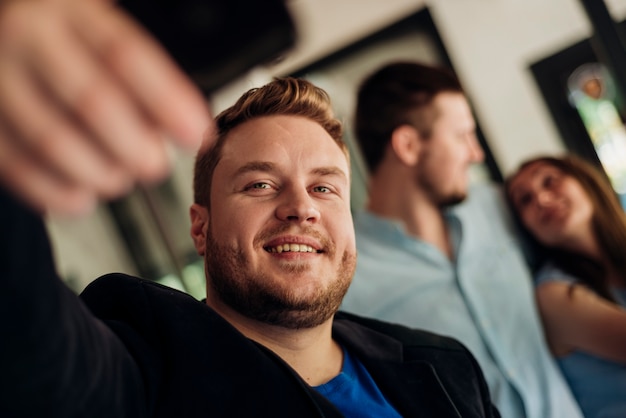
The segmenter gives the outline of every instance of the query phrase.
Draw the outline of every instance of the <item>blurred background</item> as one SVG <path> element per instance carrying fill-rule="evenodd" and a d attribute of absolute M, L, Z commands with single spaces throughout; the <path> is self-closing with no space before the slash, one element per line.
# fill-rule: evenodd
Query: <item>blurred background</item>
<path fill-rule="evenodd" d="M 626 196 L 626 114 L 620 80 L 613 76 L 611 62 L 607 63 L 597 45 L 597 33 L 582 0 L 289 0 L 285 3 L 297 30 L 295 45 L 269 62 L 256 66 L 218 88 L 207 91 L 207 98 L 215 114 L 229 106 L 246 90 L 266 83 L 276 76 L 294 75 L 308 78 L 330 93 L 337 114 L 346 124 L 346 140 L 350 146 L 354 172 L 352 196 L 353 210 L 365 203 L 367 175 L 350 129 L 356 89 L 362 78 L 386 62 L 398 60 L 416 60 L 450 67 L 457 74 L 473 106 L 479 129 L 479 137 L 487 156 L 485 163 L 475 169 L 473 181 L 500 181 L 525 159 L 540 154 L 578 153 L 603 168 L 619 195 Z M 189 236 L 188 208 L 192 201 L 191 191 L 193 156 L 174 154 L 175 169 L 171 178 L 157 187 L 139 190 L 124 199 L 102 205 L 91 216 L 78 220 L 52 218 L 47 221 L 61 275 L 76 292 L 80 292 L 89 282 L 104 273 L 119 271 L 137 275 L 183 290 L 199 298 L 204 297 L 204 273 Z M 622 0 L 605 0 L 603 7 L 619 32 L 626 34 L 626 2 Z"/>

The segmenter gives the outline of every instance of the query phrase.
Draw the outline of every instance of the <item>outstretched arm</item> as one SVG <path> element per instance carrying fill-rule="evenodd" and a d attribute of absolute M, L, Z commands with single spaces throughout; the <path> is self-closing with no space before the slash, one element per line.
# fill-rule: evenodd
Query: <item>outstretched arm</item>
<path fill-rule="evenodd" d="M 113 198 L 127 192 L 134 183 L 160 179 L 168 172 L 167 143 L 192 149 L 198 147 L 205 131 L 211 127 L 210 115 L 202 96 L 153 39 L 119 9 L 105 0 L 0 0 L 0 255 L 0 331 L 3 336 L 0 346 L 0 416 L 139 417 L 146 415 L 146 394 L 137 365 L 115 334 L 100 321 L 93 317 L 78 298 L 57 277 L 44 225 L 38 214 L 46 210 L 71 214 L 88 210 L 100 198 Z"/>
<path fill-rule="evenodd" d="M 76 213 L 88 211 L 99 198 L 114 198 L 126 193 L 135 181 L 150 181 L 162 178 L 169 169 L 167 142 L 195 150 L 211 123 L 205 101 L 199 92 L 162 49 L 142 28 L 111 2 L 104 0 L 0 0 L 0 183 L 38 210 L 51 209 L 58 212 Z"/>
<path fill-rule="evenodd" d="M 137 366 L 119 339 L 102 323 L 93 317 L 79 299 L 57 278 L 44 225 L 36 214 L 23 207 L 8 194 L 0 189 L 0 253 L 3 257 L 0 266 L 0 331 L 3 336 L 0 353 L 0 416 L 119 417 L 146 417 L 146 398 L 144 386 Z"/>

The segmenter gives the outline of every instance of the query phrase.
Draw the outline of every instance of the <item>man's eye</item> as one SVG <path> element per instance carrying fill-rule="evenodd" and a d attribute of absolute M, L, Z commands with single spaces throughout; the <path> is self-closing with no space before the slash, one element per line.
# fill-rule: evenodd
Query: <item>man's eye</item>
<path fill-rule="evenodd" d="M 331 192 L 330 188 L 329 188 L 325 186 L 317 186 L 312 189 L 316 192 L 323 193 L 329 193 Z"/>
<path fill-rule="evenodd" d="M 261 182 L 259 183 L 255 183 L 253 184 L 248 188 L 253 189 L 268 189 L 272 187 L 267 183 L 263 183 Z"/>

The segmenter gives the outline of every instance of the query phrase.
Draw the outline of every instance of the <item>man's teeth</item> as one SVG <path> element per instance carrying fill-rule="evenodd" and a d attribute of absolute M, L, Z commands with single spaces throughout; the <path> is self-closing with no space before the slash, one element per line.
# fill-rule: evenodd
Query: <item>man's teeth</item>
<path fill-rule="evenodd" d="M 317 252 L 311 246 L 303 244 L 282 244 L 284 245 L 279 245 L 275 247 L 271 247 L 267 250 L 272 253 L 293 252 Z"/>

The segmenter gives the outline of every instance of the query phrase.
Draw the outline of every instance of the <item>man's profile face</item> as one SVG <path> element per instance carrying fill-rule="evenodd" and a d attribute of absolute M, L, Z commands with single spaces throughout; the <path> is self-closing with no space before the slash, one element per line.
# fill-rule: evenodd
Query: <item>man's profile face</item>
<path fill-rule="evenodd" d="M 445 92 L 437 95 L 433 101 L 437 116 L 433 123 L 431 137 L 423 139 L 424 143 L 423 151 L 420 162 L 417 166 L 417 180 L 421 188 L 428 192 L 433 202 L 440 206 L 455 204 L 466 198 L 469 182 L 469 168 L 471 164 L 482 161 L 484 154 L 476 138 L 475 123 L 469 104 L 462 93 Z"/>
<path fill-rule="evenodd" d="M 352 278 L 356 259 L 355 241 L 350 206 L 349 162 L 341 149 L 319 124 L 303 117 L 278 115 L 250 120 L 232 130 L 222 151 L 222 156 L 214 172 L 206 245 L 206 259 L 210 291 L 224 303 L 243 315 L 269 323 L 295 328 L 315 326 L 330 318 L 338 308 Z"/>

